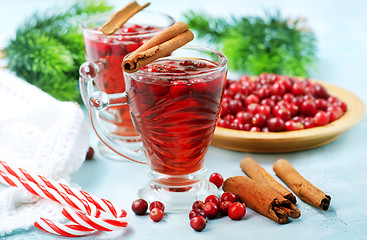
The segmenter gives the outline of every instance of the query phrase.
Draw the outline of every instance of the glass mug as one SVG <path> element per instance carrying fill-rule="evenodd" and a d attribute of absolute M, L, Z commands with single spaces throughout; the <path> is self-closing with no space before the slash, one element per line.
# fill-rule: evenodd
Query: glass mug
<path fill-rule="evenodd" d="M 163 202 L 168 210 L 188 209 L 195 200 L 202 199 L 208 195 L 217 193 L 217 187 L 207 181 L 204 159 L 215 130 L 221 107 L 220 102 L 223 94 L 227 73 L 227 59 L 221 52 L 212 49 L 193 46 L 185 46 L 173 52 L 170 56 L 159 59 L 133 73 L 124 73 L 126 89 L 124 93 L 107 94 L 101 91 L 95 91 L 93 83 L 103 69 L 104 65 L 86 62 L 80 67 L 80 81 L 81 93 L 88 109 L 90 119 L 95 132 L 105 145 L 121 156 L 137 162 L 149 164 L 150 168 L 149 172 L 150 182 L 138 191 L 138 196 L 150 202 L 158 200 Z M 143 147 L 133 150 L 125 147 L 121 144 L 116 144 L 114 138 L 110 137 L 101 123 L 101 113 L 111 106 L 119 106 L 121 105 L 129 105 L 132 119 L 136 129 L 141 138 Z"/>
<path fill-rule="evenodd" d="M 108 19 L 112 13 L 106 13 L 93 16 L 85 21 L 82 25 L 87 62 L 104 62 L 105 68 L 94 81 L 97 89 L 108 94 L 120 93 L 125 91 L 125 86 L 121 64 L 124 57 L 129 53 L 134 51 L 146 41 L 164 29 L 175 23 L 174 19 L 169 16 L 162 13 L 145 11 L 141 11 L 126 23 L 123 28 L 117 30 L 114 34 L 107 36 L 102 33 L 99 29 Z M 140 141 L 140 137 L 136 132 L 130 117 L 128 105 L 120 105 L 118 106 L 111 106 L 101 114 L 101 121 L 104 125 L 110 136 L 117 141 L 129 142 L 134 146 L 133 142 Z M 103 144 L 99 143 L 99 149 L 102 155 L 114 159 L 122 159 L 112 152 Z"/>

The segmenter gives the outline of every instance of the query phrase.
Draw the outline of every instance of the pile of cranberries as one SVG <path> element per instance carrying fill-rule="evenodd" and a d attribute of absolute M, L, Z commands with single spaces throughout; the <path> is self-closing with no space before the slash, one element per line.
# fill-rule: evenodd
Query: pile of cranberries
<path fill-rule="evenodd" d="M 198 200 L 193 203 L 192 208 L 189 214 L 190 225 L 194 230 L 199 232 L 205 229 L 207 223 L 207 219 L 213 219 L 219 216 L 227 216 L 234 220 L 241 220 L 245 216 L 246 212 L 246 208 L 245 204 L 239 202 L 235 194 L 229 192 L 225 192 L 219 197 L 215 195 L 210 195 L 206 197 L 205 201 Z M 154 222 L 158 222 L 163 219 L 165 207 L 163 203 L 159 201 L 154 201 L 149 205 L 150 217 Z M 132 211 L 137 215 L 145 215 L 148 208 L 148 203 L 143 199 L 136 199 L 132 204 Z M 209 181 L 216 185 L 219 189 L 223 183 L 223 178 L 221 174 L 217 173 L 214 173 L 210 176 Z"/>
<path fill-rule="evenodd" d="M 165 207 L 163 203 L 159 201 L 153 201 L 149 206 L 149 211 L 150 211 L 149 215 L 151 219 L 155 222 L 158 222 L 162 220 L 163 219 Z M 137 215 L 144 215 L 148 209 L 148 203 L 143 199 L 136 199 L 132 204 L 132 211 Z"/>
<path fill-rule="evenodd" d="M 263 73 L 254 80 L 245 75 L 240 77 L 238 81 L 227 80 L 225 91 L 223 93 L 221 117 L 218 122 L 218 126 L 238 130 L 258 132 L 274 132 L 298 130 L 316 127 L 325 125 L 338 119 L 347 111 L 347 105 L 334 96 L 330 96 L 326 89 L 319 83 L 310 81 L 309 79 L 300 79 L 274 74 Z"/>
<path fill-rule="evenodd" d="M 190 225 L 193 229 L 197 231 L 201 231 L 205 228 L 207 223 L 207 219 L 213 219 L 220 215 L 229 217 L 234 220 L 240 220 L 245 216 L 246 212 L 246 206 L 242 203 L 238 202 L 236 195 L 230 192 L 224 192 L 220 198 L 215 195 L 210 195 L 206 197 L 205 202 L 198 200 L 193 203 L 192 208 L 189 214 L 190 221 Z"/>

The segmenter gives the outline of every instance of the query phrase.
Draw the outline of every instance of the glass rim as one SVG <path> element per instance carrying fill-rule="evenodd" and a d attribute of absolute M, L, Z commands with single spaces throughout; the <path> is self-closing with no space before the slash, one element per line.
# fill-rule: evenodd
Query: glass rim
<path fill-rule="evenodd" d="M 107 37 L 122 37 L 120 36 L 127 37 L 138 37 L 136 36 L 143 37 L 147 37 L 151 35 L 161 31 L 171 26 L 176 22 L 174 18 L 167 14 L 161 12 L 155 11 L 150 11 L 144 10 L 138 13 L 139 15 L 139 13 L 146 14 L 144 13 L 151 14 L 158 14 L 167 18 L 171 23 L 172 24 L 162 27 L 159 31 L 155 30 L 151 30 L 145 31 L 141 33 L 120 33 L 108 35 L 108 36 L 103 34 L 100 30 L 93 29 L 88 27 L 87 24 L 91 22 L 105 18 L 106 22 L 110 16 L 115 12 L 111 11 L 110 11 L 93 15 L 87 18 L 82 22 L 81 26 L 83 30 L 83 31 L 87 31 L 89 33 L 103 35 Z"/>
<path fill-rule="evenodd" d="M 220 60 L 218 61 L 217 65 L 212 68 L 195 71 L 196 72 L 191 74 L 183 73 L 174 73 L 175 78 L 176 77 L 183 78 L 191 78 L 219 71 L 227 66 L 228 60 L 226 56 L 221 52 L 217 50 L 207 47 L 198 46 L 192 45 L 186 45 L 176 50 L 183 49 L 200 51 L 203 52 L 212 53 L 218 56 Z M 135 72 L 131 73 L 128 73 L 124 72 L 124 74 L 133 75 L 155 76 L 156 77 L 158 76 L 164 78 L 172 78 L 173 74 L 171 73 L 150 72 L 140 69 Z M 148 64 L 146 65 L 153 64 L 158 61 L 165 60 L 171 60 L 175 57 L 171 56 L 166 56 L 168 57 L 159 58 Z M 187 57 L 189 58 L 181 58 L 184 59 L 190 60 L 196 58 L 191 58 Z M 126 55 L 124 59 L 129 55 L 130 54 Z M 203 59 L 206 60 L 208 59 Z"/>

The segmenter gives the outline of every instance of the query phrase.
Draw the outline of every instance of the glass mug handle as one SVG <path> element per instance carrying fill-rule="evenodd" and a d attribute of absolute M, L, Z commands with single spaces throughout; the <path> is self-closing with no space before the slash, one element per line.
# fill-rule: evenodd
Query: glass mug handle
<path fill-rule="evenodd" d="M 105 111 L 110 106 L 119 106 L 128 105 L 127 100 L 126 92 L 122 93 L 108 94 L 102 91 L 95 91 L 93 82 L 97 77 L 100 72 L 105 70 L 105 63 L 101 61 L 96 62 L 86 62 L 82 64 L 79 70 L 79 83 L 81 95 L 84 103 L 87 108 L 92 127 L 101 141 L 114 152 L 119 155 L 132 161 L 144 164 L 148 164 L 142 146 L 138 149 L 132 150 L 119 144 L 114 143 L 112 136 L 106 130 L 100 120 L 100 112 Z"/>

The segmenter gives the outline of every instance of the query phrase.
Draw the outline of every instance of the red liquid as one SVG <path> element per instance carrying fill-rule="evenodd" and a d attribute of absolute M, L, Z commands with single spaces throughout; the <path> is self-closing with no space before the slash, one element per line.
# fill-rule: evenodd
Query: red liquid
<path fill-rule="evenodd" d="M 113 36 L 106 36 L 99 32 L 93 35 L 89 38 L 84 37 L 87 59 L 89 62 L 104 61 L 106 66 L 106 70 L 99 72 L 97 79 L 95 82 L 98 89 L 109 94 L 116 93 L 121 93 L 125 91 L 125 86 L 123 74 L 121 67 L 122 60 L 127 54 L 134 51 L 146 41 L 153 36 L 151 33 L 158 32 L 160 28 L 148 26 L 144 27 L 139 25 L 134 25 L 130 26 L 125 26 L 117 31 Z M 128 106 L 120 106 L 116 107 L 111 107 L 107 110 L 115 116 L 115 119 L 109 120 L 105 119 L 105 121 L 109 121 L 117 127 L 113 134 L 124 136 L 137 136 L 137 134 L 131 120 Z M 139 36 L 139 34 L 144 34 L 143 36 Z"/>
<path fill-rule="evenodd" d="M 220 109 L 220 102 L 223 86 L 226 76 L 226 72 L 211 71 L 202 78 L 195 77 L 187 78 L 199 70 L 209 70 L 214 67 L 213 63 L 196 60 L 191 64 L 187 64 L 181 60 L 176 60 L 147 67 L 143 70 L 150 72 L 162 72 L 171 73 L 169 78 L 150 78 L 148 73 L 147 78 L 139 80 L 133 78 L 127 82 L 128 88 L 129 103 L 137 130 L 140 134 L 153 170 L 163 174 L 176 175 L 184 175 L 198 171 L 203 167 L 204 159 L 214 132 Z"/>

